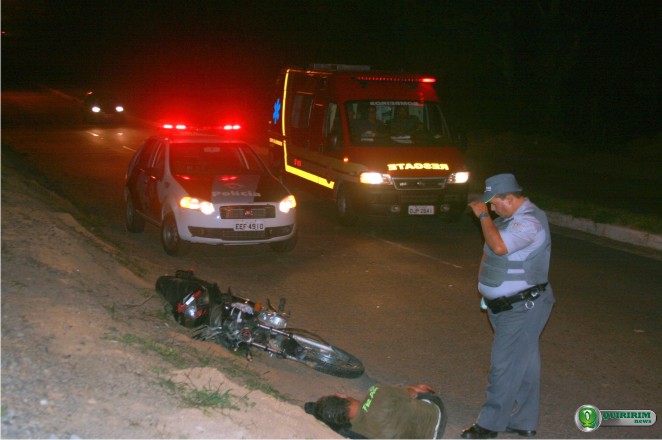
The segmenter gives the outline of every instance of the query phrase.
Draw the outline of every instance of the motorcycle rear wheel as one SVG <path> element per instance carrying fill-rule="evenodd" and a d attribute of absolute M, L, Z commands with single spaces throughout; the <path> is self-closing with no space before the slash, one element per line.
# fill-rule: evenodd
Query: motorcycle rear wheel
<path fill-rule="evenodd" d="M 358 378 L 364 373 L 365 369 L 361 361 L 357 358 L 349 353 L 330 344 L 318 336 L 305 330 L 287 328 L 288 333 L 295 334 L 304 339 L 297 339 L 297 341 L 306 351 L 305 357 L 299 361 L 320 372 L 338 377 L 347 378 Z M 328 346 L 331 350 L 323 350 L 313 344 L 316 343 Z M 312 344 L 307 344 L 305 340 L 310 340 Z"/>

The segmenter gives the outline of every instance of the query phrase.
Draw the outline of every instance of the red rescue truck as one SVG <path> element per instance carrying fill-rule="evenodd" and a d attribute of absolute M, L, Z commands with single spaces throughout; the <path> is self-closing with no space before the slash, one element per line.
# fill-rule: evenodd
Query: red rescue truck
<path fill-rule="evenodd" d="M 320 186 L 335 203 L 339 222 L 344 225 L 353 225 L 361 214 L 384 214 L 418 216 L 437 216 L 456 220 L 466 207 L 469 175 L 461 149 L 455 144 L 443 115 L 438 97 L 433 86 L 436 79 L 417 74 L 374 71 L 367 66 L 316 64 L 307 69 L 288 68 L 281 71 L 277 80 L 277 89 L 269 131 L 269 162 L 274 173 L 283 177 L 296 176 Z"/>

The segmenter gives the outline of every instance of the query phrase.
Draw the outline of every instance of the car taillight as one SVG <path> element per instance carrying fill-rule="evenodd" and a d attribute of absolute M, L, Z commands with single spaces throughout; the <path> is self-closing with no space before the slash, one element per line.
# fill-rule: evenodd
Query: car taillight
<path fill-rule="evenodd" d="M 223 130 L 228 131 L 234 130 L 238 130 L 241 128 L 240 125 L 236 124 L 227 124 L 222 126 Z"/>

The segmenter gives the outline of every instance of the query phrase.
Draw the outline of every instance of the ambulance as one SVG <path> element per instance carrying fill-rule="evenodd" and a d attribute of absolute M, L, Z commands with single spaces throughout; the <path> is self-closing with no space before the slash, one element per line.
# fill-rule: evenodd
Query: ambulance
<path fill-rule="evenodd" d="M 463 153 L 451 135 L 434 88 L 435 79 L 424 75 L 370 70 L 370 66 L 327 64 L 315 64 L 306 69 L 286 68 L 279 73 L 269 126 L 269 163 L 273 173 L 285 179 L 296 176 L 323 189 L 321 193 L 335 202 L 338 221 L 341 225 L 352 226 L 363 215 L 436 216 L 455 221 L 464 211 L 467 204 L 469 173 L 466 167 Z"/>

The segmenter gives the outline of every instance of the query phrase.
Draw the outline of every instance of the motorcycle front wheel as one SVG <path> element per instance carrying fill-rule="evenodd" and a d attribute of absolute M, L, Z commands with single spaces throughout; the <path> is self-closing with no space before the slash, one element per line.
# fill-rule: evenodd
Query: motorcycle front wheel
<path fill-rule="evenodd" d="M 364 372 L 364 367 L 361 361 L 351 354 L 328 343 L 318 336 L 302 329 L 287 329 L 288 333 L 291 333 L 300 346 L 305 349 L 306 353 L 302 359 L 297 360 L 320 372 L 343 378 L 359 378 Z"/>

